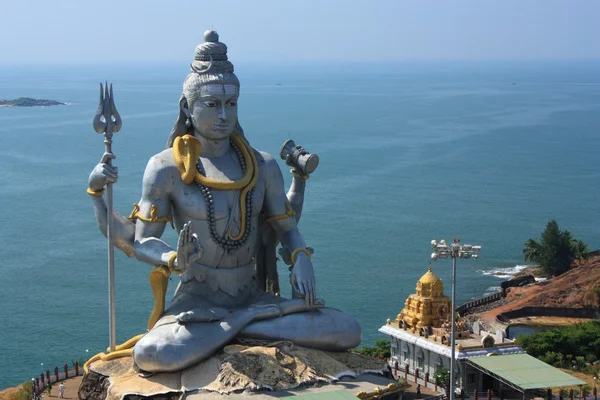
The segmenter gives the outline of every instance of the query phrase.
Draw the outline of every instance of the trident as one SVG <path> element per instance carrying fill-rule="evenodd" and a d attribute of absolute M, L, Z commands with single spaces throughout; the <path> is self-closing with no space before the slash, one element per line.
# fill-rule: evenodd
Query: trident
<path fill-rule="evenodd" d="M 99 105 L 93 120 L 93 127 L 96 132 L 104 135 L 105 153 L 112 156 L 112 135 L 120 130 L 122 123 L 120 116 L 115 107 L 113 93 L 112 82 L 109 89 L 108 83 L 106 81 L 104 87 L 100 82 L 100 96 Z M 107 213 L 108 264 L 109 306 L 109 335 L 110 341 L 109 352 L 115 351 L 116 345 L 116 319 L 115 314 L 114 265 L 113 224 L 113 190 L 112 183 L 108 182 L 106 191 Z M 106 164 L 111 165 L 113 157 L 105 157 Z"/>

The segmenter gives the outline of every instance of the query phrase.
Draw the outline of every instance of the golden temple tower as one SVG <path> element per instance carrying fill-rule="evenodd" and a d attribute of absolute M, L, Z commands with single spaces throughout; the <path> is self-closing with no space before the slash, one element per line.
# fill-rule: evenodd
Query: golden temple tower
<path fill-rule="evenodd" d="M 401 328 L 416 330 L 427 329 L 431 334 L 431 328 L 440 328 L 450 315 L 450 298 L 444 295 L 444 289 L 442 280 L 431 271 L 431 267 L 429 267 L 427 272 L 418 280 L 416 287 L 416 294 L 409 295 L 405 302 L 405 308 L 398 314 L 396 321 Z"/>

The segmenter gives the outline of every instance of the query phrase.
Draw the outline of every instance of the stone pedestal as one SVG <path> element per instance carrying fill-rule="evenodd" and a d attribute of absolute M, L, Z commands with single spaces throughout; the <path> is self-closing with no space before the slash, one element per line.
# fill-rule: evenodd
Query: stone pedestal
<path fill-rule="evenodd" d="M 230 345 L 213 357 L 195 366 L 176 373 L 160 373 L 145 378 L 136 373 L 130 357 L 94 362 L 82 382 L 78 398 L 86 400 L 157 399 L 179 399 L 183 394 L 185 398 L 201 400 L 219 399 L 225 396 L 229 399 L 250 397 L 254 400 L 265 398 L 282 397 L 306 392 L 344 390 L 350 390 L 354 393 L 361 391 L 371 391 L 377 386 L 384 387 L 393 380 L 384 377 L 388 371 L 387 364 L 382 360 L 348 352 L 327 352 L 304 348 L 285 342 L 272 346 L 254 346 Z M 369 373 L 379 375 L 371 377 Z"/>

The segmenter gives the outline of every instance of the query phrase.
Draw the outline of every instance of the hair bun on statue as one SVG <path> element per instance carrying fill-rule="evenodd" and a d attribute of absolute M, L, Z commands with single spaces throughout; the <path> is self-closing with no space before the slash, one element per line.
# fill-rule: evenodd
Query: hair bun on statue
<path fill-rule="evenodd" d="M 204 43 L 200 44 L 196 47 L 194 61 L 191 66 L 192 71 L 200 74 L 209 72 L 218 73 L 222 73 L 233 72 L 233 65 L 228 61 L 227 52 L 227 46 L 223 43 L 219 41 L 219 36 L 217 32 L 212 30 L 207 30 L 204 34 Z"/>
<path fill-rule="evenodd" d="M 204 43 L 200 43 L 196 48 L 196 53 L 194 57 L 194 61 L 191 65 L 191 73 L 195 73 L 202 76 L 209 74 L 233 74 L 233 64 L 227 60 L 227 46 L 223 43 L 219 42 L 219 34 L 215 31 L 209 30 L 204 33 Z"/>

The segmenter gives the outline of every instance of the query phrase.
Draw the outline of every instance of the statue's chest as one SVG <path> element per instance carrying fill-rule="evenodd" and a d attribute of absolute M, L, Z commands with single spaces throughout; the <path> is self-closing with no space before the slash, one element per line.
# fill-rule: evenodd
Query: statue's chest
<path fill-rule="evenodd" d="M 240 215 L 240 209 L 241 205 L 240 198 L 242 194 L 242 190 L 217 190 L 215 189 L 203 190 L 201 186 L 194 183 L 186 186 L 182 181 L 180 189 L 176 192 L 173 201 L 175 204 L 174 210 L 178 210 L 179 216 L 184 219 L 201 220 L 208 220 L 211 213 L 216 220 L 228 219 L 234 212 L 234 215 Z M 245 201 L 244 205 L 249 205 L 251 215 L 257 215 L 262 209 L 264 197 L 264 184 L 259 180 L 252 191 L 246 195 L 246 200 L 251 196 L 249 202 Z"/>

